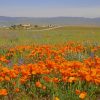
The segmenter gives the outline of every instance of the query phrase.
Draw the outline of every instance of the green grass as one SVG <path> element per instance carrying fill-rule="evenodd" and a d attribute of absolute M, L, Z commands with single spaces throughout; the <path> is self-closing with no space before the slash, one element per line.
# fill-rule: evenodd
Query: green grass
<path fill-rule="evenodd" d="M 98 42 L 100 45 L 100 27 L 93 27 L 71 26 L 67 26 L 62 28 L 51 30 L 42 31 L 26 30 L 8 30 L 0 29 L 0 54 L 5 55 L 6 55 L 7 51 L 5 48 L 11 46 L 31 44 L 62 44 L 68 41 L 77 41 L 82 42 L 87 41 Z M 50 92 L 51 97 L 55 95 L 55 96 L 57 95 L 62 98 L 60 99 L 63 100 L 65 96 L 65 99 L 66 100 L 66 98 L 70 98 L 70 100 L 75 100 L 75 97 L 78 98 L 78 96 L 74 95 L 72 90 L 77 88 L 76 87 L 77 85 L 79 89 L 83 89 L 85 90 L 86 89 L 91 95 L 92 91 L 91 93 L 92 90 L 94 94 L 94 92 L 95 88 L 97 89 L 97 93 L 99 90 L 100 89 L 96 87 L 94 87 L 94 85 L 84 85 L 86 83 L 83 82 L 82 84 L 78 83 L 73 84 L 72 86 L 69 84 L 64 84 L 66 87 L 62 88 L 63 84 L 61 83 L 60 83 L 58 88 L 57 90 L 53 87 L 56 87 L 52 84 L 46 84 L 42 79 L 44 78 L 41 78 L 41 82 L 43 82 L 43 84 L 48 86 L 48 87 L 51 92 Z M 13 59 L 11 56 L 11 59 L 12 65 L 3 65 L 5 66 L 12 67 L 13 65 L 14 64 L 19 63 L 20 58 L 27 62 L 24 63 L 27 63 L 34 62 L 34 59 L 37 59 L 36 61 L 40 61 L 38 59 L 37 57 L 30 60 L 30 59 L 26 58 L 28 52 L 24 51 L 26 53 L 18 53 L 18 50 L 15 55 L 14 53 Z M 90 56 L 90 49 L 91 49 L 89 44 L 87 45 L 89 49 L 89 51 L 87 48 L 87 53 L 81 53 L 77 55 L 73 53 L 74 54 L 66 54 L 66 60 L 78 60 L 80 61 L 89 56 Z M 18 96 L 16 96 L 18 100 L 20 99 L 23 100 L 29 100 L 30 98 L 30 96 L 28 95 L 24 95 L 26 94 L 22 92 L 22 94 L 18 94 Z M 32 92 L 36 94 L 37 96 L 39 95 L 35 93 L 38 93 L 34 87 L 33 81 L 31 81 L 32 83 L 30 84 L 33 84 L 28 91 L 30 91 L 29 93 L 31 94 Z M 23 85 L 19 87 L 25 91 L 25 89 Z M 40 91 L 42 92 L 41 93 L 48 93 L 49 95 L 49 91 L 45 92 Z M 99 51 L 97 52 L 98 54 L 96 55 L 100 56 Z M 96 100 L 93 97 L 91 97 L 92 99 L 90 100 Z M 65 92 L 66 91 L 64 95 L 63 93 L 63 88 Z M 80 55 L 84 58 L 82 58 L 79 57 Z M 66 94 L 67 91 L 68 97 Z M 99 97 L 99 93 L 98 93 L 98 97 Z M 69 89 L 67 88 L 72 87 Z M 83 84 L 84 86 L 84 88 L 83 88 Z M 59 78 L 58 74 L 57 75 Z M 89 88 L 86 87 L 88 86 Z M 13 92 L 12 90 L 11 92 Z M 51 77 L 51 74 L 50 75 Z M 29 81 L 30 83 L 30 80 Z"/>
<path fill-rule="evenodd" d="M 100 43 L 100 27 L 90 27 L 74 26 L 68 26 L 61 28 L 52 30 L 40 31 L 24 30 L 8 30 L 0 29 L 0 46 L 15 45 L 20 45 L 33 43 L 40 44 L 56 44 L 63 43 L 67 41 L 78 41 L 80 42 L 89 40 L 90 41 L 94 41 Z"/>

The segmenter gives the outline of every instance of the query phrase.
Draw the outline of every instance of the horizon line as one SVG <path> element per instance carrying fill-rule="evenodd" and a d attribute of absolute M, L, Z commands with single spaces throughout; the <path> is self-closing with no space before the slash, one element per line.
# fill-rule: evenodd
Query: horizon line
<path fill-rule="evenodd" d="M 88 18 L 92 19 L 96 18 L 100 18 L 100 17 L 89 17 L 77 16 L 6 16 L 0 15 L 0 17 L 10 17 L 15 18 L 13 17 L 22 18 L 62 18 L 60 17 L 65 18 L 67 17 L 68 19 L 68 17 L 73 18 Z"/>

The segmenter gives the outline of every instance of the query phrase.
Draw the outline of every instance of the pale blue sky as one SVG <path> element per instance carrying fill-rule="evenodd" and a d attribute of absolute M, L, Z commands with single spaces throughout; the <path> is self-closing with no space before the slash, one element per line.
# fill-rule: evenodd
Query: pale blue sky
<path fill-rule="evenodd" d="M 21 16 L 28 17 L 50 17 L 63 16 L 80 17 L 100 17 L 100 0 L 0 0 L 0 16 L 16 16 L 23 17 Z"/>

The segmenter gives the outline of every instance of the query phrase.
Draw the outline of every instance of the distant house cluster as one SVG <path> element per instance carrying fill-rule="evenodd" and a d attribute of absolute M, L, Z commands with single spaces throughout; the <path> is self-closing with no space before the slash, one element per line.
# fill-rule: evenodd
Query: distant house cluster
<path fill-rule="evenodd" d="M 28 30 L 33 29 L 38 29 L 51 28 L 56 26 L 51 24 L 47 25 L 38 25 L 26 24 L 19 24 L 17 25 L 13 25 L 9 27 L 5 26 L 2 26 L 2 28 L 7 29 L 24 29 Z"/>
<path fill-rule="evenodd" d="M 21 24 L 17 25 L 13 25 L 9 28 L 14 29 L 31 29 L 32 27 L 32 25 L 30 24 Z"/>
<path fill-rule="evenodd" d="M 27 28 L 33 26 L 30 24 L 20 24 L 21 26 Z"/>

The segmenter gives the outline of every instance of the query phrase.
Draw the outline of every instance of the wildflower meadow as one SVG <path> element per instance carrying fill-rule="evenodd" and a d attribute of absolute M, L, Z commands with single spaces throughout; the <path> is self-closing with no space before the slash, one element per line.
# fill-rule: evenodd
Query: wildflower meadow
<path fill-rule="evenodd" d="M 59 44 L 55 45 L 34 45 L 36 44 L 17 46 L 4 49 L 2 48 L 0 51 L 0 100 L 97 100 L 98 95 L 100 92 L 100 45 L 93 42 L 88 42 L 90 41 L 84 42 L 76 42 L 71 41 L 67 42 L 62 45 Z"/>

